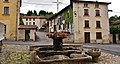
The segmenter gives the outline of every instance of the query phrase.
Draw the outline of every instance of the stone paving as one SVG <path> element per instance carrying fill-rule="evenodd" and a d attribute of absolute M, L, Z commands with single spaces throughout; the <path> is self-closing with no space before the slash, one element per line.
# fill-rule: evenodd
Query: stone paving
<path fill-rule="evenodd" d="M 119 55 L 120 57 L 120 44 L 106 44 L 108 45 L 100 44 L 85 44 L 82 46 L 89 48 L 94 48 L 92 47 L 97 48 L 104 50 L 104 51 L 115 55 Z"/>
<path fill-rule="evenodd" d="M 3 45 L 3 49 L 1 54 L 0 52 L 0 62 L 3 64 L 28 64 L 28 63 L 30 60 L 30 55 L 29 46 L 23 45 L 5 45 L 7 44 Z M 104 52 L 102 52 L 100 57 L 99 57 L 98 61 L 91 63 L 89 64 L 120 64 L 120 56 L 115 55 Z"/>
<path fill-rule="evenodd" d="M 0 55 L 0 60 L 1 64 L 28 64 L 30 60 L 30 55 L 29 46 L 13 45 L 3 45 L 2 49 L 2 53 Z"/>
<path fill-rule="evenodd" d="M 39 37 L 41 37 L 41 38 L 39 42 L 6 42 L 8 41 L 4 42 L 2 43 L 4 43 L 2 53 L 0 53 L 0 62 L 3 64 L 20 64 L 22 63 L 17 63 L 13 62 L 15 63 L 10 63 L 10 60 L 13 60 L 14 56 L 16 59 L 14 60 L 18 60 L 21 59 L 22 55 L 23 56 L 25 56 L 22 60 L 18 61 L 18 62 L 22 61 L 23 63 L 23 61 L 25 62 L 23 64 L 28 64 L 26 62 L 28 61 L 26 60 L 24 61 L 24 60 L 24 58 L 26 58 L 28 59 L 29 62 L 30 53 L 29 48 L 30 45 L 42 45 L 40 44 L 45 45 L 52 45 L 52 40 L 45 40 L 47 39 L 45 35 L 45 33 L 36 33 L 39 35 L 43 35 Z M 96 44 L 86 44 L 83 46 L 92 47 L 96 47 L 102 49 L 106 49 L 104 53 L 103 51 L 102 54 L 99 59 L 97 63 L 90 63 L 93 64 L 120 64 L 120 56 L 116 56 L 119 54 L 120 54 L 120 53 L 116 53 L 116 52 L 120 52 L 119 49 L 120 51 L 120 45 L 104 45 L 98 44 L 100 45 Z M 7 55 L 10 59 L 5 60 L 5 55 L 7 58 Z M 21 53 L 21 52 L 25 52 L 26 53 Z M 65 44 L 68 45 L 70 44 Z M 72 45 L 74 45 L 73 43 Z M 43 37 L 45 38 L 42 38 Z M 108 51 L 109 50 L 111 51 Z M 111 53 L 113 54 L 110 54 Z M 113 55 L 114 54 L 116 55 Z M 13 57 L 10 57 L 11 56 Z"/>

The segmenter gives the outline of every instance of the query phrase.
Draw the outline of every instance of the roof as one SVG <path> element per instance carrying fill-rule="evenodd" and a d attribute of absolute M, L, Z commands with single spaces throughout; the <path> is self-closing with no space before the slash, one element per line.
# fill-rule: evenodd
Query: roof
<path fill-rule="evenodd" d="M 35 25 L 21 25 L 20 24 L 19 29 L 36 29 L 38 27 Z"/>
<path fill-rule="evenodd" d="M 47 17 L 43 16 L 23 16 L 23 18 L 31 18 L 42 19 L 47 19 Z"/>
<path fill-rule="evenodd" d="M 115 20 L 112 24 L 112 25 L 116 25 L 120 24 L 120 20 L 116 21 Z"/>
<path fill-rule="evenodd" d="M 88 3 L 94 3 L 105 4 L 111 4 L 111 2 L 101 2 L 95 1 L 91 1 L 79 0 L 70 0 L 73 2 L 77 2 Z"/>
<path fill-rule="evenodd" d="M 50 20 L 56 17 L 61 14 L 72 5 L 69 5 L 67 6 L 63 9 L 49 18 L 47 19 Z"/>

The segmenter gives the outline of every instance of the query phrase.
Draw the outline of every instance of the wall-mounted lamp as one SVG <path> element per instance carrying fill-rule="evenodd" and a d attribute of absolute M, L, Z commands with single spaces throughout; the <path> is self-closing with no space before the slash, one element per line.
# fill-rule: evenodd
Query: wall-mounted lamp
<path fill-rule="evenodd" d="M 77 15 L 76 11 L 74 11 L 74 15 Z"/>

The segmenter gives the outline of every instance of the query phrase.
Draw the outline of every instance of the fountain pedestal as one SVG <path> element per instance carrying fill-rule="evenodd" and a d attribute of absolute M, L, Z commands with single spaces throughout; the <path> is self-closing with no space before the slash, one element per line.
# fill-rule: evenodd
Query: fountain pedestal
<path fill-rule="evenodd" d="M 63 43 L 63 38 L 53 38 L 53 47 L 54 51 L 60 50 L 64 50 L 62 49 Z"/>
<path fill-rule="evenodd" d="M 58 51 L 58 50 L 62 51 L 63 49 L 62 50 L 63 43 L 63 39 L 67 37 L 68 33 L 66 32 L 55 32 L 53 33 L 48 33 L 47 35 L 48 37 L 53 39 L 53 47 L 54 51 Z"/>

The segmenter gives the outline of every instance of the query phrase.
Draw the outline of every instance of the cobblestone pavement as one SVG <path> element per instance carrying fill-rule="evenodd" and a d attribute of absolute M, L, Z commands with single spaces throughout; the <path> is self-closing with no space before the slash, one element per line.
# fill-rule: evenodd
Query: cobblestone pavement
<path fill-rule="evenodd" d="M 0 54 L 0 62 L 2 62 L 2 64 L 27 64 L 27 61 L 28 63 L 30 59 L 28 58 L 30 57 L 29 46 L 23 45 L 9 45 L 5 44 L 4 46 L 3 44 L 2 54 Z M 89 63 L 92 64 L 120 64 L 120 59 L 119 61 L 120 57 L 120 56 L 114 55 L 109 53 L 103 52 L 102 52 L 100 57 L 99 57 L 98 61 L 94 63 Z M 20 53 L 20 52 L 24 52 L 25 53 Z M 15 54 L 16 53 L 18 54 Z"/>
<path fill-rule="evenodd" d="M 120 44 L 109 44 L 105 45 L 101 44 L 84 44 L 83 46 L 88 48 L 92 48 L 93 47 L 101 49 L 106 52 L 116 55 L 119 55 L 120 57 Z"/>
<path fill-rule="evenodd" d="M 2 53 L 0 55 L 0 63 L 3 64 L 25 64 L 29 63 L 30 59 L 30 55 L 29 46 L 21 45 L 23 46 L 19 45 L 5 45 L 7 44 L 3 45 L 2 49 Z"/>

